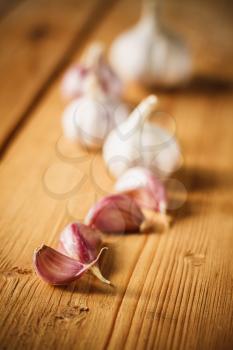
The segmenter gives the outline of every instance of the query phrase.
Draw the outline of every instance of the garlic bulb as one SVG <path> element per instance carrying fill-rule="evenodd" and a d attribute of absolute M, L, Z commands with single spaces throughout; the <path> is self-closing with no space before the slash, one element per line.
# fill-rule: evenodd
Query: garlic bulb
<path fill-rule="evenodd" d="M 130 81 L 137 81 L 144 84 L 151 85 L 160 85 L 171 86 L 185 82 L 191 76 L 191 58 L 188 50 L 182 40 L 171 33 L 165 31 L 161 26 L 158 19 L 158 7 L 157 0 L 145 1 L 145 8 L 139 21 L 132 29 L 122 34 L 114 41 L 110 50 L 110 62 L 117 73 L 123 80 Z"/>
<path fill-rule="evenodd" d="M 65 99 L 73 99 L 82 96 L 86 91 L 86 82 L 90 75 L 96 75 L 102 88 L 107 94 L 113 98 L 119 98 L 122 93 L 122 84 L 118 77 L 115 74 L 112 69 L 106 61 L 104 57 L 104 48 L 102 44 L 98 42 L 91 44 L 80 63 L 73 66 L 65 73 L 62 83 L 61 90 L 62 94 Z"/>
<path fill-rule="evenodd" d="M 177 168 L 180 163 L 180 151 L 175 137 L 171 135 L 163 128 L 147 121 L 155 107 L 157 103 L 157 98 L 153 94 L 141 102 L 137 108 L 132 112 L 128 119 L 121 124 L 111 132 L 104 143 L 103 152 L 103 156 L 106 164 L 110 172 L 113 176 L 118 177 L 131 167 L 140 166 L 150 169 L 158 175 L 164 177 L 166 177 Z"/>
<path fill-rule="evenodd" d="M 79 142 L 86 147 L 94 149 L 101 148 L 104 141 L 109 132 L 120 123 L 125 120 L 128 115 L 128 110 L 124 104 L 106 94 L 101 87 L 95 75 L 90 75 L 85 82 L 85 95 L 71 102 L 66 108 L 63 114 L 62 123 L 65 136 L 71 140 Z"/>

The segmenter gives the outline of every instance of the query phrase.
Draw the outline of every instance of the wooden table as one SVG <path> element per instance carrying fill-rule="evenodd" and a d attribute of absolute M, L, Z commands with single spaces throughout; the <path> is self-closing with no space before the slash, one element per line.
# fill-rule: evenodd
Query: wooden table
<path fill-rule="evenodd" d="M 69 146 L 62 136 L 60 118 L 64 106 L 60 94 L 61 75 L 70 62 L 78 59 L 87 45 L 96 39 L 101 39 L 108 45 L 117 34 L 135 21 L 139 12 L 139 4 L 131 0 L 92 0 L 78 1 L 44 0 L 2 1 L 0 8 L 0 40 L 1 44 L 0 67 L 0 111 L 1 125 L 0 132 L 1 154 L 0 179 L 0 238 L 0 288 L 1 292 L 0 349 L 157 349 L 233 349 L 233 213 L 232 152 L 233 148 L 232 89 L 229 85 L 194 84 L 184 89 L 169 91 L 154 90 L 160 98 L 162 109 L 174 117 L 176 122 L 176 133 L 181 143 L 184 157 L 184 166 L 172 177 L 183 186 L 182 197 L 184 204 L 172 212 L 175 224 L 164 233 L 136 234 L 113 239 L 101 262 L 102 273 L 114 283 L 114 288 L 102 285 L 90 275 L 64 288 L 53 288 L 38 278 L 32 268 L 32 256 L 34 249 L 42 243 L 55 247 L 61 230 L 70 221 L 82 219 L 89 206 L 98 198 L 111 191 L 113 182 L 107 174 L 100 154 L 91 154 L 76 146 Z M 167 17 L 189 36 L 196 60 L 195 71 L 217 78 L 232 77 L 230 17 L 230 2 L 211 2 L 211 12 L 208 6 L 192 1 L 175 4 L 170 1 L 167 6 Z M 149 93 L 145 89 L 133 86 L 126 90 L 126 98 L 133 106 Z M 201 36 L 196 27 L 205 31 Z M 175 15 L 182 14 L 183 22 Z"/>

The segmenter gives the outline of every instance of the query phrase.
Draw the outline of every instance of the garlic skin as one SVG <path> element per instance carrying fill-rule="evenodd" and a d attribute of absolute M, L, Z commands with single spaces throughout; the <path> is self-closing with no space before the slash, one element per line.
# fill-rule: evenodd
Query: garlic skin
<path fill-rule="evenodd" d="M 128 109 L 124 104 L 115 99 L 113 99 L 106 95 L 100 86 L 95 76 L 90 76 L 86 82 L 87 87 L 84 89 L 87 91 L 85 95 L 73 101 L 66 107 L 62 117 L 62 123 L 64 134 L 66 137 L 72 141 L 77 141 L 84 146 L 91 149 L 97 149 L 101 148 L 106 137 L 112 129 L 116 127 L 118 124 L 123 122 L 128 116 Z"/>
<path fill-rule="evenodd" d="M 83 58 L 80 63 L 74 65 L 66 72 L 62 81 L 61 90 L 62 96 L 66 99 L 74 99 L 78 97 L 83 96 L 86 92 L 86 81 L 90 76 L 94 74 L 98 79 L 102 89 L 104 90 L 104 92 L 113 98 L 120 98 L 122 94 L 123 88 L 122 82 L 120 80 L 116 75 L 106 60 L 104 56 L 104 47 L 100 42 L 95 42 L 89 47 L 85 53 Z"/>
<path fill-rule="evenodd" d="M 140 227 L 143 222 L 145 218 L 141 210 L 135 201 L 129 196 L 125 194 L 117 194 L 104 197 L 91 208 L 87 215 L 84 222 L 92 228 L 98 229 L 106 233 L 119 233 L 136 232 L 140 231 Z"/>
<path fill-rule="evenodd" d="M 97 255 L 100 250 L 102 243 L 101 232 L 91 228 L 83 224 L 79 223 L 72 223 L 65 228 L 61 234 L 59 242 L 59 246 L 58 250 L 62 253 L 76 259 L 81 262 L 85 264 L 89 264 L 94 261 Z M 104 278 L 100 270 L 97 262 L 89 268 L 90 272 L 103 282 L 109 284 L 111 282 Z"/>
<path fill-rule="evenodd" d="M 60 252 L 80 261 L 84 263 L 88 263 L 95 259 L 97 252 L 100 248 L 102 244 L 101 234 L 99 231 L 91 229 L 92 228 L 80 223 L 76 222 L 70 224 L 65 227 L 60 236 L 59 243 L 59 248 L 58 248 Z"/>
<path fill-rule="evenodd" d="M 70 69 L 65 76 L 62 87 L 63 95 L 71 98 L 75 98 L 65 109 L 62 119 L 63 132 L 66 137 L 72 141 L 77 141 L 85 147 L 92 149 L 100 149 L 106 137 L 113 128 L 120 123 L 125 120 L 128 115 L 128 108 L 122 103 L 120 99 L 122 92 L 122 84 L 105 60 L 103 54 L 103 46 L 97 43 L 90 47 L 85 56 L 82 63 Z"/>
<path fill-rule="evenodd" d="M 88 270 L 96 264 L 99 258 L 102 253 L 106 248 L 102 248 L 96 258 L 88 264 L 84 264 L 75 259 L 73 259 L 67 256 L 62 254 L 54 249 L 44 245 L 34 252 L 33 261 L 34 267 L 37 274 L 46 282 L 53 285 L 66 285 L 79 278 Z"/>
<path fill-rule="evenodd" d="M 113 43 L 110 50 L 110 61 L 116 72 L 123 81 L 135 81 L 147 85 L 156 85 L 173 86 L 181 84 L 185 82 L 190 78 L 192 71 L 192 63 L 190 54 L 186 46 L 182 40 L 174 35 L 162 29 L 158 19 L 158 9 L 156 4 L 156 0 L 144 2 L 144 10 L 138 23 L 133 28 L 117 37 Z"/>
<path fill-rule="evenodd" d="M 45 281 L 50 284 L 57 285 L 65 285 L 81 277 L 84 272 L 89 271 L 104 283 L 111 284 L 108 280 L 103 277 L 98 266 L 98 261 L 101 254 L 107 247 L 101 248 L 102 241 L 101 238 L 101 233 L 81 223 L 72 223 L 65 228 L 61 234 L 58 249 L 56 250 L 45 245 L 35 250 L 33 257 L 33 263 L 36 273 Z"/>
<path fill-rule="evenodd" d="M 61 90 L 62 96 L 66 99 L 72 99 L 80 96 L 83 95 L 84 91 L 84 83 L 86 78 L 89 73 L 89 69 L 77 64 L 68 69 L 64 76 L 62 83 Z"/>
<path fill-rule="evenodd" d="M 131 196 L 141 208 L 145 208 L 153 210 L 162 214 L 166 214 L 167 204 L 167 197 L 165 187 L 164 185 L 152 172 L 145 168 L 141 167 L 136 167 L 128 170 L 118 179 L 115 185 L 115 190 L 120 193 L 124 192 Z"/>
<path fill-rule="evenodd" d="M 108 136 L 104 144 L 103 151 L 104 160 L 110 173 L 117 178 L 123 174 L 127 170 L 133 167 L 138 166 L 144 167 L 149 169 L 160 177 L 165 178 L 169 176 L 180 164 L 181 157 L 179 147 L 174 136 L 170 135 L 166 130 L 147 121 L 151 114 L 157 104 L 157 96 L 151 95 L 145 99 L 133 110 L 128 119 L 112 131 Z"/>

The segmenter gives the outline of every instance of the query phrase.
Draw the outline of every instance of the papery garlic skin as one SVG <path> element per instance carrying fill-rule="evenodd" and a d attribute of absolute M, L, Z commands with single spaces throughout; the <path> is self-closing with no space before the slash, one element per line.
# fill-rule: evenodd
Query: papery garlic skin
<path fill-rule="evenodd" d="M 87 76 L 89 73 L 89 69 L 86 68 L 81 65 L 75 65 L 68 69 L 68 70 L 65 74 L 62 82 L 62 86 L 61 88 L 62 92 L 62 96 L 66 99 L 71 99 L 76 98 L 80 96 L 84 93 L 85 87 L 85 80 Z"/>
<path fill-rule="evenodd" d="M 66 137 L 72 141 L 77 141 L 84 146 L 91 149 L 97 149 L 101 148 L 105 139 L 111 130 L 128 117 L 128 109 L 124 104 L 114 100 L 106 98 L 97 98 L 90 94 L 88 94 L 80 98 L 71 102 L 66 108 L 63 114 L 62 121 L 63 130 Z"/>
<path fill-rule="evenodd" d="M 45 245 L 35 250 L 33 257 L 33 264 L 37 274 L 48 283 L 55 285 L 65 285 L 81 277 L 83 273 L 89 270 L 93 274 L 104 283 L 110 284 L 110 281 L 104 278 L 99 269 L 98 262 L 100 256 L 103 250 L 107 249 L 107 247 L 101 248 L 102 241 L 100 232 L 80 223 L 72 223 L 66 227 L 61 234 L 59 242 L 58 251 Z"/>
<path fill-rule="evenodd" d="M 132 28 L 115 39 L 110 50 L 110 61 L 117 74 L 125 81 L 136 81 L 148 85 L 156 85 L 174 86 L 186 82 L 191 76 L 192 67 L 191 56 L 185 44 L 177 37 L 170 33 L 164 31 L 161 27 L 158 21 L 155 10 L 148 5 L 148 7 L 137 24 Z"/>
<path fill-rule="evenodd" d="M 34 252 L 33 261 L 34 267 L 37 274 L 46 282 L 53 285 L 66 285 L 75 280 L 79 278 L 88 270 L 97 263 L 101 254 L 105 248 L 101 249 L 98 255 L 93 261 L 88 264 L 84 264 L 77 260 L 69 257 L 45 245 L 43 245 Z"/>
<path fill-rule="evenodd" d="M 167 199 L 165 187 L 164 185 L 152 172 L 145 168 L 141 167 L 136 167 L 130 169 L 123 174 L 117 181 L 115 185 L 115 190 L 118 192 L 124 192 L 131 196 L 136 202 L 139 206 L 143 208 L 147 208 L 165 214 L 167 206 Z"/>
<path fill-rule="evenodd" d="M 113 176 L 117 178 L 123 174 L 127 170 L 136 166 L 141 166 L 149 169 L 159 176 L 165 178 L 171 174 L 180 164 L 181 157 L 179 147 L 175 137 L 171 135 L 164 129 L 152 123 L 147 122 L 147 120 L 150 116 L 157 103 L 157 97 L 152 95 L 142 101 L 134 110 L 126 121 L 121 124 L 109 134 L 104 144 L 103 151 L 103 156 L 108 169 Z"/>
<path fill-rule="evenodd" d="M 76 223 L 72 223 L 65 227 L 60 236 L 59 243 L 59 251 L 63 253 L 84 263 L 88 263 L 95 259 L 97 253 L 101 246 L 102 242 L 101 237 L 101 233 L 83 224 L 74 222 Z"/>
<path fill-rule="evenodd" d="M 65 228 L 61 234 L 59 242 L 59 251 L 64 254 L 79 261 L 84 264 L 90 264 L 95 259 L 97 255 L 100 250 L 102 243 L 102 239 L 101 232 L 91 228 L 81 223 L 76 222 L 70 224 Z M 89 270 L 100 280 L 105 283 L 110 284 L 110 281 L 104 278 L 99 268 L 98 264 L 90 266 Z"/>
<path fill-rule="evenodd" d="M 140 231 L 140 227 L 144 220 L 144 216 L 141 210 L 135 201 L 129 196 L 125 194 L 117 194 L 104 197 L 91 208 L 87 215 L 85 219 L 85 223 L 91 227 L 98 229 L 106 233 L 121 233 L 136 232 Z"/>

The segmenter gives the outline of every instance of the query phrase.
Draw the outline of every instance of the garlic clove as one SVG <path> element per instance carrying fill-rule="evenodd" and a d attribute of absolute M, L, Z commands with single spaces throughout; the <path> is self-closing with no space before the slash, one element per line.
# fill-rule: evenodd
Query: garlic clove
<path fill-rule="evenodd" d="M 64 133 L 66 137 L 73 141 L 77 141 L 83 145 L 91 149 L 96 149 L 101 148 L 104 141 L 109 132 L 119 123 L 120 123 L 126 119 L 128 115 L 128 110 L 122 103 L 121 105 L 113 103 L 112 101 L 107 101 L 104 105 L 91 97 L 85 96 L 78 100 L 74 101 L 65 109 L 62 120 Z"/>
<path fill-rule="evenodd" d="M 96 258 L 97 254 L 100 249 L 102 242 L 101 236 L 101 232 L 100 232 L 80 223 L 72 223 L 67 226 L 62 232 L 60 237 L 58 250 L 62 253 L 70 257 L 75 259 L 84 264 L 88 264 L 92 262 Z M 95 266 L 91 266 L 90 271 L 98 278 L 103 282 L 110 284 L 110 282 L 104 278 L 97 264 L 93 265 Z"/>
<path fill-rule="evenodd" d="M 87 263 L 91 262 L 95 258 L 100 247 L 102 243 L 101 237 L 101 233 L 83 224 L 79 223 L 71 223 L 65 228 L 61 234 L 59 242 L 60 246 L 59 245 L 59 250 L 70 257 L 75 259 L 83 263 Z"/>
<path fill-rule="evenodd" d="M 96 204 L 91 208 L 87 215 L 85 219 L 85 223 L 92 227 L 108 233 L 115 233 L 138 232 L 141 225 L 144 220 L 144 216 L 141 210 L 134 200 L 127 195 L 123 194 L 110 195 L 103 198 Z"/>
<path fill-rule="evenodd" d="M 58 251 L 46 246 L 43 246 L 36 251 L 33 258 L 35 269 L 39 276 L 49 283 L 54 284 L 66 284 L 73 280 L 74 280 L 81 276 L 84 272 L 88 270 L 104 283 L 111 284 L 108 280 L 104 278 L 99 269 L 98 262 L 99 257 L 103 249 L 107 249 L 107 247 L 100 249 L 102 244 L 101 233 L 81 223 L 72 223 L 65 228 L 61 234 L 59 242 Z"/>
<path fill-rule="evenodd" d="M 96 264 L 100 256 L 105 248 L 101 249 L 98 255 L 92 262 L 88 264 L 84 264 L 75 259 L 73 259 L 45 245 L 43 245 L 34 252 L 33 261 L 35 270 L 39 277 L 40 277 L 46 282 L 53 285 L 65 285 L 81 277 L 83 273 L 89 269 Z"/>
<path fill-rule="evenodd" d="M 67 99 L 73 99 L 79 97 L 83 95 L 87 92 L 86 87 L 86 82 L 92 74 L 98 79 L 98 80 L 102 90 L 110 97 L 115 99 L 119 99 L 122 95 L 123 87 L 122 83 L 110 66 L 104 57 L 104 47 L 100 42 L 96 42 L 89 47 L 85 53 L 83 58 L 80 63 L 75 65 L 68 70 L 65 74 L 62 83 L 61 89 L 63 97 Z"/>
<path fill-rule="evenodd" d="M 137 204 L 141 207 L 150 209 L 165 214 L 167 206 L 167 200 L 166 191 L 164 185 L 152 172 L 145 168 L 141 167 L 136 167 L 130 169 L 123 174 L 117 181 L 115 185 L 116 192 L 125 192 L 134 199 Z"/>
<path fill-rule="evenodd" d="M 82 58 L 80 63 L 74 65 L 69 69 L 67 71 L 64 76 L 62 83 L 61 89 L 63 97 L 68 99 L 69 98 L 73 99 L 81 96 L 85 93 L 86 89 L 86 81 L 89 77 L 91 75 L 95 72 L 99 64 L 101 57 L 103 54 L 103 44 L 96 42 L 91 45 L 84 54 Z"/>
<path fill-rule="evenodd" d="M 106 60 L 104 56 L 104 45 L 100 43 L 96 42 L 91 45 L 88 50 L 83 61 L 84 63 L 84 67 L 89 67 L 89 75 L 94 75 L 97 79 L 100 85 L 102 90 L 110 97 L 114 99 L 118 99 L 121 97 L 123 90 L 123 85 L 122 83 Z M 88 80 L 88 75 L 87 78 Z"/>
<path fill-rule="evenodd" d="M 103 56 L 100 58 L 100 62 L 99 67 L 96 73 L 99 79 L 102 88 L 108 96 L 109 96 L 115 99 L 119 99 L 122 97 L 123 91 L 123 86 L 122 82 L 118 77 L 109 64 L 106 63 Z"/>
<path fill-rule="evenodd" d="M 105 139 L 111 130 L 124 121 L 125 121 L 128 116 L 128 109 L 124 104 L 109 98 L 97 89 L 94 89 L 94 84 L 92 84 L 93 90 L 88 90 L 88 93 L 84 96 L 71 102 L 66 108 L 62 117 L 62 125 L 65 136 L 72 141 L 77 141 L 81 144 L 91 149 L 97 149 L 101 148 Z"/>
<path fill-rule="evenodd" d="M 62 82 L 61 91 L 62 95 L 65 99 L 69 99 L 78 97 L 82 95 L 85 89 L 85 81 L 90 71 L 89 69 L 79 64 L 76 64 L 68 70 L 65 74 Z"/>

